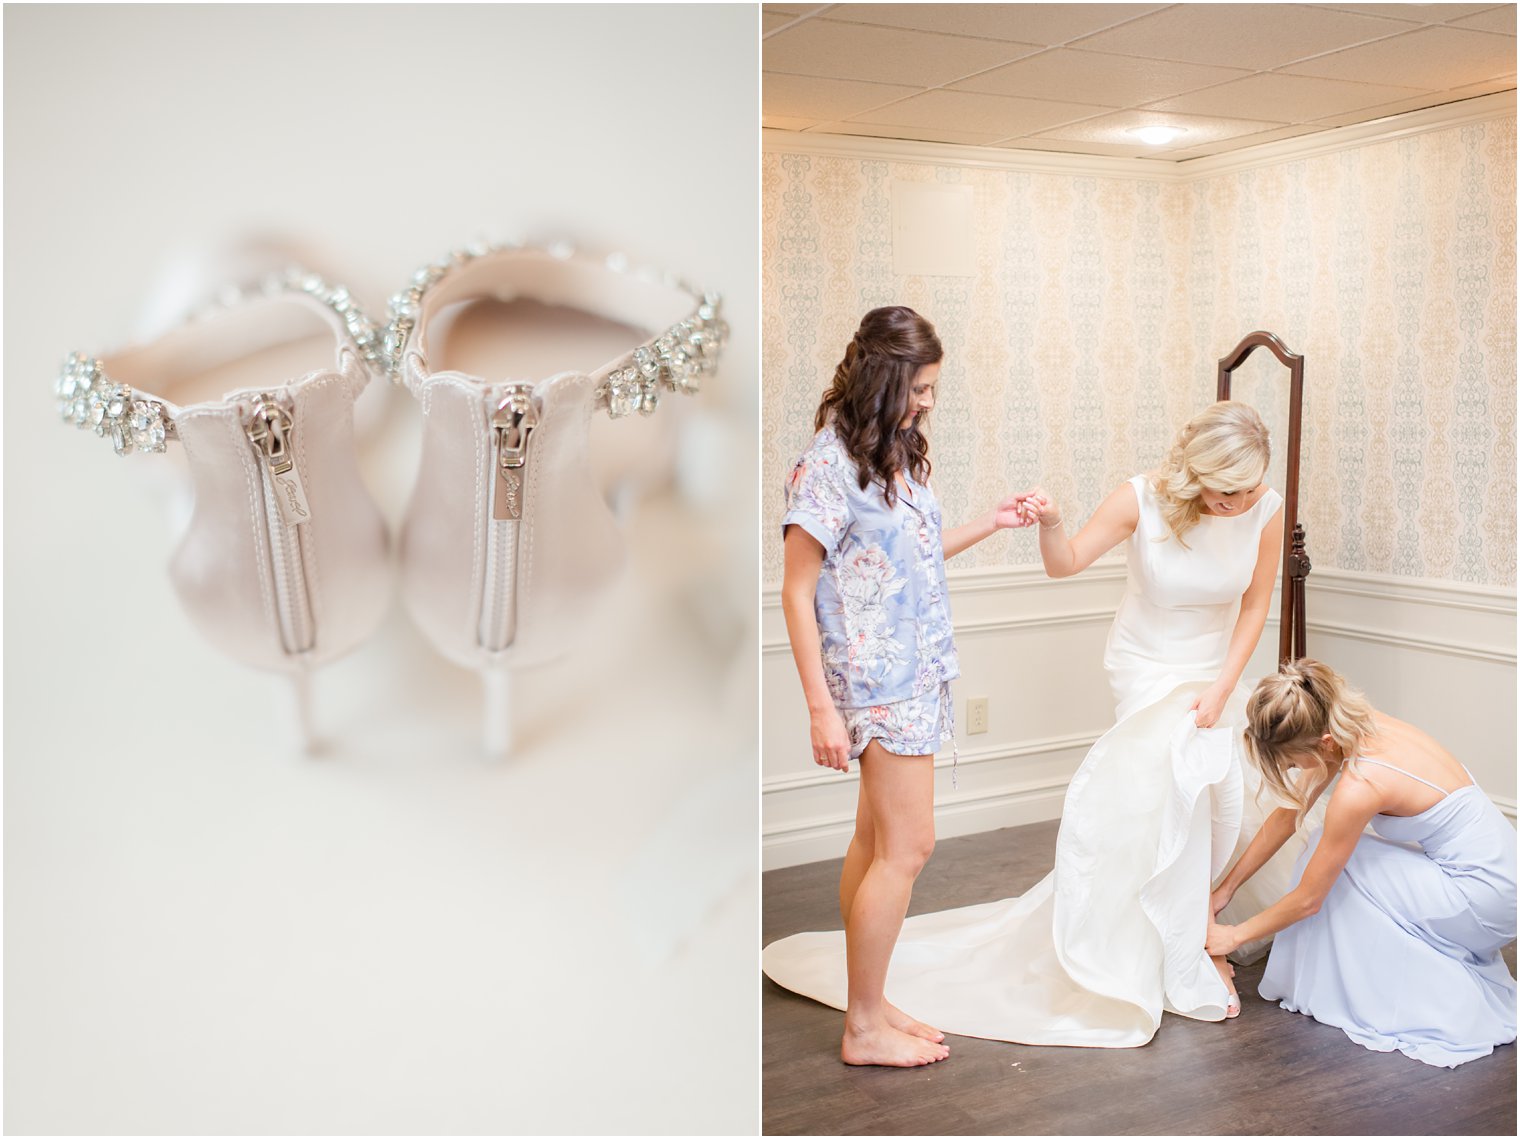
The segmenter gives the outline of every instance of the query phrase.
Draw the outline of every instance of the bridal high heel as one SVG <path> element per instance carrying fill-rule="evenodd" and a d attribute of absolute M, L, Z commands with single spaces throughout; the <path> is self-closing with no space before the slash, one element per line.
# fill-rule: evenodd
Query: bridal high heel
<path fill-rule="evenodd" d="M 477 244 L 418 270 L 406 290 L 392 298 L 384 346 L 390 374 L 419 400 L 425 421 L 421 465 L 400 536 L 401 589 L 410 616 L 446 658 L 481 673 L 485 690 L 485 746 L 493 755 L 507 751 L 510 741 L 510 667 L 536 664 L 561 655 L 587 607 L 611 583 L 623 559 L 623 542 L 592 471 L 588 435 L 594 413 L 617 419 L 652 415 L 671 394 L 693 395 L 713 370 L 727 334 L 717 295 L 702 293 L 673 277 L 630 269 L 620 258 L 594 259 L 560 245 Z M 511 305 L 529 312 L 539 331 L 563 321 L 570 309 L 596 325 L 564 335 L 542 359 L 513 354 Z"/>
<path fill-rule="evenodd" d="M 110 440 L 117 455 L 166 456 L 175 443 L 194 487 L 194 505 L 169 567 L 172 584 L 192 622 L 209 641 L 242 663 L 291 678 L 302 741 L 313 745 L 307 685 L 310 671 L 349 651 L 376 629 L 391 593 L 387 534 L 381 515 L 359 477 L 353 430 L 354 401 L 383 367 L 380 331 L 345 291 L 300 268 L 267 276 L 255 286 L 225 290 L 218 304 L 147 343 L 97 357 L 76 353 L 68 357 L 54 386 L 62 419 Z M 293 378 L 271 381 L 270 371 Z"/>
<path fill-rule="evenodd" d="M 1225 959 L 1219 959 L 1224 961 L 1225 969 L 1228 969 L 1228 976 L 1219 967 L 1219 961 L 1213 962 L 1222 982 L 1226 985 L 1228 992 L 1225 1007 L 1225 1019 L 1234 1019 L 1240 1015 L 1242 1007 L 1240 996 L 1233 984 L 1235 969 L 1234 965 Z"/>

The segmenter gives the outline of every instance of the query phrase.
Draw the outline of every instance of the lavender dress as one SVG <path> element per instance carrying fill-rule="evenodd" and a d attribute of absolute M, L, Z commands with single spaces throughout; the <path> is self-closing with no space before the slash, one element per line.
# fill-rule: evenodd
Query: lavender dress
<path fill-rule="evenodd" d="M 1432 1066 L 1454 1067 L 1516 1040 L 1516 984 L 1499 953 L 1516 935 L 1516 831 L 1476 784 L 1454 790 L 1426 811 L 1407 817 L 1375 815 L 1371 824 L 1377 835 L 1363 835 L 1318 912 L 1277 934 L 1259 991 L 1261 996 L 1343 1030 L 1354 1041 L 1374 1051 L 1397 1051 Z M 1296 867 L 1295 886 L 1321 838 L 1317 832 Z M 1427 781 L 1378 760 L 1357 761 L 1389 768 L 1434 787 Z"/>

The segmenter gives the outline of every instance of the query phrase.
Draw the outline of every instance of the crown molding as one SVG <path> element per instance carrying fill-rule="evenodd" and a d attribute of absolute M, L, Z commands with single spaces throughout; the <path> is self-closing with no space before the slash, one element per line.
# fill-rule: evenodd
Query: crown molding
<path fill-rule="evenodd" d="M 1182 164 L 1155 159 L 1125 158 L 1046 151 L 1032 151 L 873 137 L 787 131 L 768 128 L 762 130 L 763 153 L 788 153 L 934 165 L 948 165 L 995 170 L 1081 176 L 1177 181 L 1176 168 Z"/>
<path fill-rule="evenodd" d="M 1178 162 L 1183 182 L 1314 157 L 1514 115 L 1516 110 L 1516 91 L 1512 89 L 1366 122 L 1262 144 L 1237 151 Z"/>
<path fill-rule="evenodd" d="M 1516 91 L 1510 90 L 1374 120 L 1261 144 L 1236 151 L 1183 161 L 1087 155 L 766 129 L 762 130 L 762 148 L 764 153 L 812 155 L 1071 176 L 1134 179 L 1168 183 L 1188 183 L 1226 174 L 1298 160 L 1514 115 L 1516 110 Z"/>

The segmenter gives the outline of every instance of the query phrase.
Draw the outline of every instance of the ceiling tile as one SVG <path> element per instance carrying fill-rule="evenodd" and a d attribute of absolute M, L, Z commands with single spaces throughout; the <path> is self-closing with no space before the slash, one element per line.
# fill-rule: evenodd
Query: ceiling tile
<path fill-rule="evenodd" d="M 1059 44 L 1158 10 L 1165 5 L 1106 3 L 990 4 L 889 3 L 885 4 L 840 4 L 827 13 L 832 19 L 1038 44 L 1044 46 Z"/>
<path fill-rule="evenodd" d="M 1445 22 L 1457 27 L 1516 36 L 1516 5 L 1508 4 L 1483 12 L 1458 19 L 1449 19 Z"/>
<path fill-rule="evenodd" d="M 764 69 L 769 72 L 935 87 L 1035 52 L 1037 46 L 817 19 L 813 18 L 766 39 L 763 49 Z"/>
<path fill-rule="evenodd" d="M 1140 18 L 1115 29 L 1082 40 L 1076 45 L 1086 50 L 1257 70 L 1275 68 L 1303 58 L 1409 30 L 1409 23 L 1309 6 L 1280 4 L 1218 4 L 1186 3 Z"/>
<path fill-rule="evenodd" d="M 1177 96 L 1147 105 L 1145 109 L 1242 118 L 1263 117 L 1294 123 L 1317 121 L 1329 115 L 1346 112 L 1425 94 L 1412 88 L 1368 84 L 1281 74 L 1258 74 L 1205 90 Z"/>
<path fill-rule="evenodd" d="M 1409 3 L 1378 4 L 1332 3 L 1315 6 L 1351 13 L 1373 15 L 1421 23 L 1438 23 L 1445 22 L 1480 11 L 1489 6 L 1481 4 Z"/>
<path fill-rule="evenodd" d="M 856 121 L 912 126 L 995 132 L 999 139 L 1034 132 L 1103 112 L 1098 107 L 953 91 L 937 90 L 923 93 L 890 106 L 848 117 Z"/>
<path fill-rule="evenodd" d="M 936 142 L 964 145 L 987 145 L 1003 137 L 998 132 L 968 131 L 946 128 L 900 126 L 847 121 L 837 121 L 818 124 L 811 133 L 823 133 Z"/>
<path fill-rule="evenodd" d="M 954 89 L 1026 97 L 1045 97 L 1058 93 L 1067 100 L 1116 107 L 1137 105 L 1250 74 L 1243 70 L 1097 53 L 1063 48 L 1047 51 L 953 84 Z"/>
<path fill-rule="evenodd" d="M 1072 139 L 1121 144 L 1130 144 L 1135 138 L 1127 133 L 1132 128 L 1155 125 L 1177 126 L 1188 132 L 1174 143 L 1180 146 L 1194 146 L 1274 129 L 1287 125 L 1281 122 L 1200 116 L 1156 111 L 1126 110 L 1038 132 L 1038 137 Z"/>
<path fill-rule="evenodd" d="M 1476 83 L 1515 72 L 1515 42 L 1514 38 L 1442 26 L 1429 26 L 1387 40 L 1342 51 L 1286 68 L 1289 73 L 1374 83 L 1396 75 L 1402 85 L 1437 90 Z"/>
<path fill-rule="evenodd" d="M 799 131 L 804 130 L 817 124 L 818 120 L 814 118 L 804 118 L 762 114 L 762 127 L 766 128 L 793 131 Z"/>
<path fill-rule="evenodd" d="M 961 145 L 1183 161 L 1340 126 L 1361 123 L 1508 90 L 1515 87 L 1515 5 L 1471 4 L 892 4 L 767 4 L 762 8 L 765 33 L 764 125 L 771 129 L 925 141 Z M 1166 148 L 1148 147 L 1125 132 L 1158 121 L 1190 132 Z"/>
<path fill-rule="evenodd" d="M 900 99 L 919 90 L 913 87 L 764 73 L 762 79 L 762 108 L 765 114 L 793 117 L 809 117 L 816 121 L 845 118 Z"/>

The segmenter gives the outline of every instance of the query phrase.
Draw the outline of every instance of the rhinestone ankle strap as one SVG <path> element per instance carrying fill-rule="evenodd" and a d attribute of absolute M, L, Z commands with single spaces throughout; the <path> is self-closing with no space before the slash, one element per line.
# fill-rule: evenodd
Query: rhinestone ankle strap
<path fill-rule="evenodd" d="M 110 435 L 116 454 L 125 455 L 132 452 L 163 453 L 166 449 L 166 440 L 173 432 L 173 423 L 166 405 L 162 401 L 136 393 L 127 385 L 114 382 L 105 373 L 98 359 L 74 352 L 65 361 L 55 385 L 60 415 L 64 420 L 82 428 L 92 428 L 98 436 Z"/>
<path fill-rule="evenodd" d="M 424 313 L 443 296 L 441 305 L 489 293 L 489 277 L 474 272 L 483 263 L 509 264 L 514 258 L 557 262 L 616 278 L 626 283 L 677 290 L 695 302 L 690 314 L 617 359 L 589 374 L 598 382 L 594 404 L 615 419 L 637 411 L 646 416 L 656 411 L 663 393 L 675 391 L 690 395 L 699 390 L 703 379 L 713 373 L 730 329 L 721 316 L 721 296 L 694 287 L 672 274 L 631 268 L 623 256 L 615 254 L 601 260 L 577 254 L 566 242 L 537 247 L 508 243 L 475 243 L 417 270 L 408 288 L 392 297 L 383 349 L 392 381 L 413 387 L 429 373 L 421 335 Z M 459 295 L 443 295 L 466 275 L 480 283 L 473 292 L 467 284 L 456 290 Z M 578 304 L 574 296 L 564 298 L 568 304 Z"/>
<path fill-rule="evenodd" d="M 167 400 L 136 390 L 107 376 L 100 359 L 75 352 L 67 356 L 54 385 L 61 419 L 110 438 L 117 454 L 166 452 L 166 441 L 175 437 L 174 416 L 179 409 Z M 338 321 L 343 342 L 377 372 L 384 369 L 381 332 L 342 286 L 334 286 L 301 267 L 292 267 L 249 288 L 231 286 L 191 314 L 186 323 L 195 323 L 255 298 L 306 295 L 327 308 Z"/>

